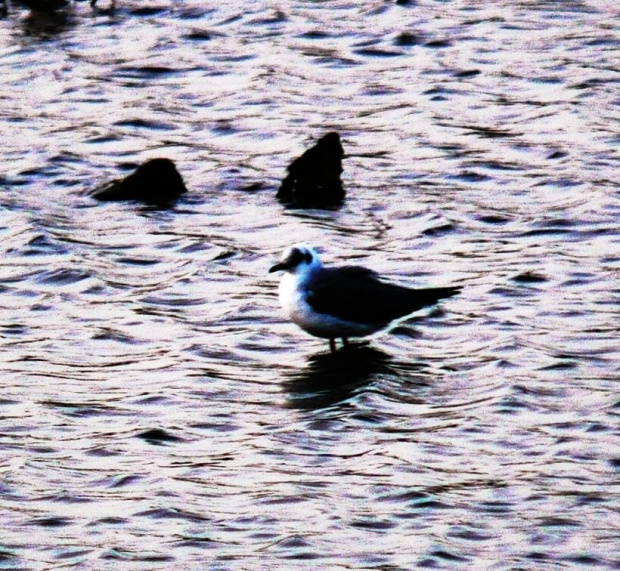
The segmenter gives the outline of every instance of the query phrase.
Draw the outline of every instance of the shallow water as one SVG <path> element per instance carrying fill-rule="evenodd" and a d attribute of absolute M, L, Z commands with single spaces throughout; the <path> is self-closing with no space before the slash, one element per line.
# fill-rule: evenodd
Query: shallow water
<path fill-rule="evenodd" d="M 618 498 L 619 442 L 620 191 L 618 143 L 620 64 L 619 10 L 608 2 L 400 2 L 253 2 L 227 7 L 192 1 L 157 4 L 120 0 L 112 13 L 101 0 L 97 11 L 82 2 L 56 14 L 32 13 L 14 2 L 0 23 L 0 150 L 3 168 L 0 174 L 0 363 L 0 565 L 4 568 L 293 568 L 556 568 L 560 566 L 620 567 Z M 463 293 L 366 344 L 331 355 L 326 342 L 305 335 L 280 315 L 276 277 L 266 272 L 285 246 L 301 240 L 319 246 L 327 263 L 363 263 L 405 285 L 463 285 Z M 346 201 L 340 210 L 287 210 L 273 199 L 287 164 L 328 130 L 343 136 Z M 85 192 L 158 155 L 174 159 L 190 191 L 171 211 L 131 204 L 95 204 Z"/>

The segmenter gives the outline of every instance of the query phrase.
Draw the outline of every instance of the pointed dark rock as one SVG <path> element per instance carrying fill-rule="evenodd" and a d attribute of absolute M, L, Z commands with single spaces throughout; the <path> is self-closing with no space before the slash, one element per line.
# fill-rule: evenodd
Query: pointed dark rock
<path fill-rule="evenodd" d="M 276 196 L 285 205 L 297 208 L 326 208 L 339 206 L 343 201 L 345 194 L 340 177 L 343 170 L 342 166 L 343 150 L 338 132 L 329 132 L 318 141 L 315 146 L 307 150 L 287 167 L 288 174 L 282 183 Z"/>
<path fill-rule="evenodd" d="M 182 178 L 171 159 L 159 158 L 150 160 L 138 167 L 132 174 L 121 180 L 114 180 L 93 193 L 92 197 L 101 201 L 117 201 L 130 200 L 143 202 L 147 204 L 162 205 L 170 203 L 187 191 Z"/>

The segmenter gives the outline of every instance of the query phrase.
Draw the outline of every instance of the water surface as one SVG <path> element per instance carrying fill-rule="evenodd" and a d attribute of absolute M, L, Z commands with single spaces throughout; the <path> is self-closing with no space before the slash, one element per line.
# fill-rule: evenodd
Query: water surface
<path fill-rule="evenodd" d="M 0 362 L 0 560 L 3 568 L 251 568 L 271 566 L 343 569 L 619 567 L 620 563 L 618 501 L 620 353 L 618 339 L 620 273 L 618 137 L 620 71 L 618 9 L 606 2 L 346 2 L 256 2 L 225 6 L 193 1 L 154 4 L 125 0 L 112 12 L 102 0 L 98 11 L 81 2 L 54 14 L 33 12 L 14 2 L 0 23 L 0 155 Z M 287 245 L 301 240 L 318 246 L 326 263 L 361 263 L 410 286 L 462 285 L 462 294 L 349 352 L 329 353 L 327 342 L 307 336 L 279 314 L 276 277 L 266 272 Z M 287 164 L 328 130 L 337 130 L 343 138 L 345 205 L 333 211 L 285 209 L 273 199 Z M 96 204 L 86 192 L 155 156 L 173 158 L 190 191 L 172 210 L 159 210 L 132 204 Z"/>

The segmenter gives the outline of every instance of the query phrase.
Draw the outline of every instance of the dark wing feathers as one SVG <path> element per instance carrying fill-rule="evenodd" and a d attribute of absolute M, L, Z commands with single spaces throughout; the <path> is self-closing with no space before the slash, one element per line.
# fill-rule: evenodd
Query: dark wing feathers
<path fill-rule="evenodd" d="M 346 266 L 335 268 L 324 268 L 308 285 L 308 302 L 315 311 L 332 315 L 344 320 L 381 325 L 386 325 L 393 320 L 407 315 L 447 297 L 451 297 L 461 290 L 457 287 L 412 289 L 380 281 L 376 273 L 366 268 L 354 266 Z"/>

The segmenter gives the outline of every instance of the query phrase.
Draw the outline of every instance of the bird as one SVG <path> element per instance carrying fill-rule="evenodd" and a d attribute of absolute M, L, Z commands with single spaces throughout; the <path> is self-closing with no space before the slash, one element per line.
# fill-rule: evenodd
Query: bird
<path fill-rule="evenodd" d="M 343 346 L 347 346 L 349 338 L 365 337 L 387 328 L 390 324 L 440 300 L 454 296 L 462 290 L 459 286 L 412 289 L 384 281 L 375 271 L 361 266 L 346 266 L 324 267 L 315 248 L 304 244 L 295 244 L 286 249 L 278 262 L 269 269 L 269 273 L 283 271 L 279 287 L 279 300 L 285 314 L 304 331 L 316 337 L 328 339 L 331 351 L 336 352 L 336 339 L 340 338 Z"/>

